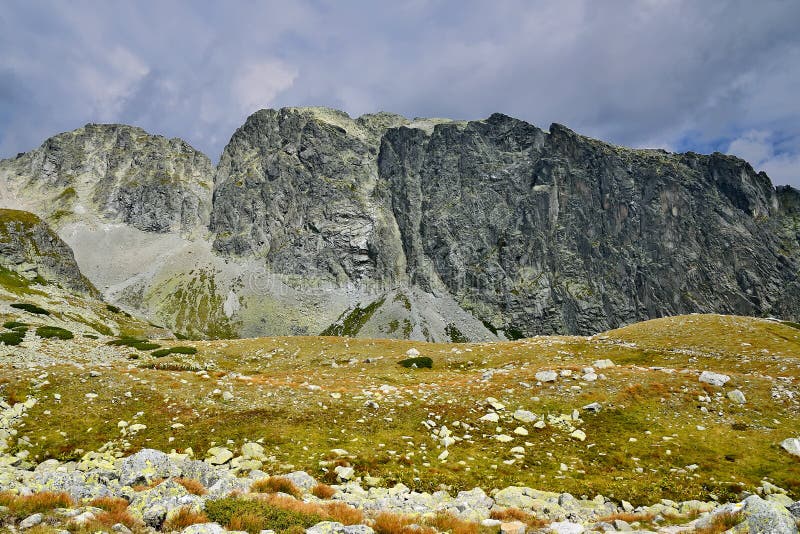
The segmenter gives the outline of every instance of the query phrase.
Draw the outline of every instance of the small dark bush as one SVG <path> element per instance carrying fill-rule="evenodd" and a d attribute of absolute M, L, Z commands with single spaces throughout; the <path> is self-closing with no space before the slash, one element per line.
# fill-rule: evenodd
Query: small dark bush
<path fill-rule="evenodd" d="M 29 326 L 25 323 L 20 322 L 16 321 L 8 321 L 3 324 L 3 327 L 9 329 L 13 329 L 21 327 L 25 327 Z"/>
<path fill-rule="evenodd" d="M 183 354 L 192 355 L 197 353 L 197 349 L 193 347 L 181 346 L 175 346 L 177 347 L 165 348 L 153 351 L 151 355 L 155 357 L 163 357 L 167 356 L 171 354 Z"/>
<path fill-rule="evenodd" d="M 49 311 L 42 308 L 33 304 L 25 303 L 14 303 L 10 305 L 13 309 L 14 308 L 23 310 L 33 314 L 44 315 L 50 315 Z"/>
<path fill-rule="evenodd" d="M 222 499 L 206 501 L 205 512 L 210 520 L 224 526 L 229 527 L 233 526 L 246 530 L 251 534 L 257 533 L 261 530 L 271 529 L 281 533 L 295 526 L 308 528 L 324 520 L 318 515 L 282 509 L 260 500 L 231 497 Z"/>
<path fill-rule="evenodd" d="M 91 334 L 83 334 L 83 337 L 86 338 L 91 339 L 95 339 L 93 340 L 99 339 L 99 336 Z"/>
<path fill-rule="evenodd" d="M 121 311 L 122 310 L 118 307 L 110 304 L 106 304 L 106 309 L 114 313 L 120 313 Z"/>
<path fill-rule="evenodd" d="M 160 348 L 160 345 L 152 343 L 147 340 L 127 337 L 124 337 L 107 342 L 107 345 L 116 346 L 124 346 L 134 348 L 141 351 L 148 351 Z"/>
<path fill-rule="evenodd" d="M 16 346 L 20 344 L 24 338 L 24 334 L 19 332 L 11 331 L 13 332 L 8 332 L 0 333 L 0 343 L 3 343 L 7 346 Z"/>
<path fill-rule="evenodd" d="M 421 356 L 422 357 L 417 357 L 405 359 L 397 363 L 406 368 L 425 368 L 432 369 L 432 365 L 433 363 L 431 357 Z"/>
<path fill-rule="evenodd" d="M 62 340 L 66 340 L 73 339 L 74 336 L 73 333 L 68 330 L 59 327 L 49 326 L 42 326 L 36 329 L 36 333 L 39 337 L 44 338 L 57 338 Z"/>

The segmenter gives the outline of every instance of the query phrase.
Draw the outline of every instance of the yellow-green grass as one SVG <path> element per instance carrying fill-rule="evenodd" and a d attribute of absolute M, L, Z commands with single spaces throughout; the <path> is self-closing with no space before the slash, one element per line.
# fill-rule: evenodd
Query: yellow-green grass
<path fill-rule="evenodd" d="M 237 448 L 246 440 L 262 440 L 271 459 L 264 468 L 273 474 L 302 468 L 323 481 L 332 482 L 336 463 L 350 463 L 359 475 L 382 476 L 386 484 L 401 482 L 419 490 L 501 488 L 512 484 L 588 496 L 601 495 L 648 505 L 661 499 L 732 499 L 740 489 L 756 487 L 766 477 L 800 499 L 800 461 L 779 448 L 778 442 L 799 432 L 800 329 L 760 319 L 697 314 L 646 322 L 593 337 L 543 337 L 504 343 L 440 344 L 387 340 L 359 340 L 328 337 L 295 337 L 193 342 L 158 340 L 164 346 L 190 345 L 198 349 L 197 355 L 172 355 L 156 360 L 168 369 L 208 369 L 209 379 L 190 371 L 149 369 L 146 362 L 121 361 L 92 379 L 86 370 L 66 364 L 47 369 L 49 384 L 33 389 L 41 369 L 0 369 L 16 399 L 30 393 L 40 399 L 19 431 L 34 443 L 29 449 L 35 458 L 75 458 L 112 440 L 123 443 L 117 421 L 146 424 L 148 429 L 126 436 L 128 453 L 143 447 L 180 450 L 190 447 L 200 455 L 214 444 Z M 586 441 L 577 441 L 561 430 L 507 421 L 486 424 L 477 420 L 488 411 L 482 401 L 491 396 L 505 404 L 508 415 L 520 407 L 538 414 L 565 414 L 597 400 L 604 406 L 598 415 L 581 412 Z M 592 383 L 562 377 L 554 384 L 536 385 L 535 373 L 544 369 L 579 371 L 596 360 L 609 358 L 619 365 L 598 371 L 607 377 Z M 429 419 L 460 437 L 466 432 L 453 421 L 470 423 L 472 439 L 451 445 L 446 462 L 436 460 L 442 450 L 422 423 Z M 433 369 L 405 369 L 397 364 L 411 346 L 433 359 Z M 699 383 L 697 374 L 706 369 L 729 374 L 732 381 L 721 389 Z M 736 387 L 746 394 L 747 403 L 739 406 L 723 395 Z M 784 394 L 772 399 L 773 384 L 795 393 L 794 401 Z M 76 338 L 72 343 L 94 348 L 103 342 Z M 501 443 L 493 437 L 500 432 L 515 437 L 511 443 Z M 509 449 L 524 445 L 525 456 L 515 459 Z M 378 386 L 396 386 L 397 394 L 383 395 Z M 351 455 L 343 460 L 329 451 L 345 448 Z M 216 390 L 231 391 L 235 399 L 225 402 Z M 530 432 L 525 438 L 512 433 L 519 424 Z M 711 403 L 697 400 L 709 394 Z M 371 399 L 379 408 L 364 406 Z"/>

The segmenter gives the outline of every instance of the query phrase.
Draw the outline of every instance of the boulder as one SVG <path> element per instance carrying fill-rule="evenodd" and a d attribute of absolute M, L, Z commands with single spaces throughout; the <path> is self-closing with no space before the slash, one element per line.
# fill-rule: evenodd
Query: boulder
<path fill-rule="evenodd" d="M 142 483 L 149 484 L 159 478 L 167 478 L 181 475 L 181 469 L 168 455 L 160 451 L 149 449 L 143 449 L 138 452 L 126 458 L 121 462 L 120 469 L 120 484 L 129 486 Z"/>
<path fill-rule="evenodd" d="M 707 383 L 716 386 L 722 386 L 727 383 L 730 379 L 730 377 L 726 375 L 714 372 L 708 371 L 703 371 L 700 376 L 699 379 L 700 382 Z"/>
<path fill-rule="evenodd" d="M 787 438 L 781 442 L 781 447 L 787 452 L 792 455 L 800 457 L 800 436 L 795 438 Z"/>

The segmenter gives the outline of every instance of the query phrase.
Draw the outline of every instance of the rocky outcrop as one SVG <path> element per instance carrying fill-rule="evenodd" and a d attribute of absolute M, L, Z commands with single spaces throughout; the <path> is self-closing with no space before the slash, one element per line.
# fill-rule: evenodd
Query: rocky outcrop
<path fill-rule="evenodd" d="M 773 188 L 767 176 L 734 156 L 627 149 L 587 138 L 555 123 L 548 131 L 498 113 L 484 120 L 407 119 L 386 112 L 353 119 L 343 112 L 322 108 L 288 108 L 256 112 L 233 135 L 214 172 L 207 158 L 178 139 L 168 140 L 132 127 L 94 124 L 50 139 L 37 150 L 0 163 L 0 202 L 29 209 L 51 221 L 74 250 L 80 267 L 107 297 L 190 336 L 325 334 L 455 341 L 500 339 L 551 333 L 592 333 L 651 318 L 693 312 L 713 312 L 800 319 L 800 193 L 789 187 Z"/>
<path fill-rule="evenodd" d="M 0 268 L 14 272 L 29 280 L 45 284 L 57 284 L 69 290 L 97 297 L 98 293 L 91 283 L 82 275 L 71 250 L 48 225 L 32 213 L 16 210 L 0 209 Z"/>
<path fill-rule="evenodd" d="M 54 136 L 46 141 L 37 149 L 0 163 L 0 182 L 6 187 L 3 202 L 10 207 L 25 206 L 53 223 L 59 224 L 96 215 L 103 220 L 122 222 L 144 231 L 188 233 L 208 223 L 210 210 L 212 166 L 208 158 L 181 140 L 152 135 L 139 128 L 122 125 L 89 124 L 81 128 Z"/>

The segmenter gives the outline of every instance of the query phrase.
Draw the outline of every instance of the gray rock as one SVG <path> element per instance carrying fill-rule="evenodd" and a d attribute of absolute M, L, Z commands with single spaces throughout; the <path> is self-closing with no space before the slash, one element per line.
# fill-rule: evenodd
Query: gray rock
<path fill-rule="evenodd" d="M 121 462 L 120 469 L 120 482 L 122 485 L 149 484 L 155 480 L 161 478 L 167 478 L 181 475 L 181 468 L 166 453 L 152 449 L 143 449 L 138 452 L 126 458 Z"/>
<path fill-rule="evenodd" d="M 727 395 L 728 399 L 738 404 L 746 404 L 746 398 L 744 394 L 740 390 L 736 389 L 728 392 Z"/>
<path fill-rule="evenodd" d="M 787 452 L 795 456 L 800 456 L 800 437 L 795 438 L 787 438 L 781 442 L 781 447 Z"/>
<path fill-rule="evenodd" d="M 197 524 L 186 527 L 181 531 L 181 534 L 225 534 L 227 531 L 223 527 L 216 523 L 200 523 L 202 524 Z"/>
<path fill-rule="evenodd" d="M 542 382 L 555 382 L 558 376 L 556 372 L 551 370 L 547 370 L 545 371 L 536 372 L 535 376 L 536 380 Z"/>
<path fill-rule="evenodd" d="M 602 405 L 598 402 L 594 402 L 587 405 L 583 406 L 582 410 L 588 411 L 592 413 L 598 413 L 602 409 Z"/>
<path fill-rule="evenodd" d="M 19 524 L 19 528 L 22 530 L 28 529 L 38 525 L 42 522 L 43 518 L 43 514 L 39 513 L 36 513 L 29 516 L 22 520 Z"/>
<path fill-rule="evenodd" d="M 225 464 L 231 460 L 235 455 L 228 449 L 224 447 L 212 447 L 207 451 L 206 456 L 206 461 L 213 465 L 221 465 Z"/>
<path fill-rule="evenodd" d="M 703 371 L 700 376 L 699 379 L 700 382 L 707 383 L 716 386 L 722 386 L 730 380 L 730 377 L 726 375 L 714 372 L 708 371 Z"/>
<path fill-rule="evenodd" d="M 316 479 L 310 475 L 303 471 L 295 471 L 282 476 L 290 480 L 299 488 L 307 491 L 315 487 L 318 483 Z"/>
<path fill-rule="evenodd" d="M 585 532 L 585 528 L 581 525 L 567 521 L 552 522 L 549 527 L 551 531 L 555 534 L 581 534 Z"/>
<path fill-rule="evenodd" d="M 534 422 L 537 418 L 536 414 L 527 410 L 517 409 L 513 414 L 513 418 L 518 421 L 525 423 Z"/>

